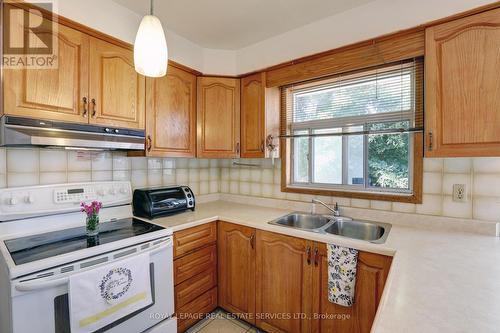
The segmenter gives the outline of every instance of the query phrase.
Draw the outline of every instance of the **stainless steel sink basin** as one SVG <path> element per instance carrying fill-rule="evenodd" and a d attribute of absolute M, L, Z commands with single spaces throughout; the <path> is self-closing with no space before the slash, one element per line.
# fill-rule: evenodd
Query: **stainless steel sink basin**
<path fill-rule="evenodd" d="M 318 233 L 335 235 L 355 239 L 367 241 L 374 243 L 385 243 L 392 225 L 389 224 L 376 222 L 353 220 L 347 217 L 337 217 L 325 215 L 319 215 L 296 212 L 279 218 L 269 223 L 275 225 L 293 228 Z"/>
<path fill-rule="evenodd" d="M 368 222 L 362 222 L 352 220 L 354 221 L 337 221 L 327 227 L 324 231 L 329 234 L 332 234 L 351 238 L 355 239 L 364 240 L 372 242 L 377 241 L 383 238 L 384 234 L 387 232 L 385 227 L 381 225 Z"/>
<path fill-rule="evenodd" d="M 330 218 L 321 215 L 317 215 L 300 213 L 293 213 L 282 217 L 270 222 L 272 224 L 289 227 L 300 229 L 311 230 L 320 228 L 324 226 L 330 222 Z"/>

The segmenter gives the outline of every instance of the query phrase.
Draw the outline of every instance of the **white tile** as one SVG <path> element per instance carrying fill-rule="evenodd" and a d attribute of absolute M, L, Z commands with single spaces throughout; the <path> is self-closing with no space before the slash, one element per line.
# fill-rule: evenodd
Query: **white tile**
<path fill-rule="evenodd" d="M 262 183 L 268 184 L 272 184 L 274 180 L 274 170 L 272 169 L 264 169 L 262 172 Z"/>
<path fill-rule="evenodd" d="M 218 168 L 210 168 L 209 171 L 209 180 L 218 180 L 220 176 L 220 173 Z"/>
<path fill-rule="evenodd" d="M 361 208 L 369 208 L 370 206 L 370 202 L 369 200 L 359 199 L 351 199 L 351 205 L 352 207 Z"/>
<path fill-rule="evenodd" d="M 113 181 L 130 181 L 130 171 L 128 170 L 114 170 L 113 173 Z"/>
<path fill-rule="evenodd" d="M 200 181 L 200 170 L 202 169 L 189 169 L 189 181 L 192 182 L 196 182 Z"/>
<path fill-rule="evenodd" d="M 251 191 L 250 186 L 252 185 L 248 182 L 240 182 L 239 193 L 239 194 L 246 195 L 250 195 Z"/>
<path fill-rule="evenodd" d="M 442 190 L 442 173 L 432 172 L 424 172 L 423 179 L 423 193 L 428 194 L 441 194 Z"/>
<path fill-rule="evenodd" d="M 219 167 L 219 160 L 217 159 L 210 159 L 210 164 L 209 162 L 210 168 L 215 168 Z"/>
<path fill-rule="evenodd" d="M 148 186 L 158 186 L 162 185 L 163 177 L 163 173 L 161 169 L 151 169 L 149 170 L 148 171 L 148 178 L 147 183 L 148 181 Z"/>
<path fill-rule="evenodd" d="M 271 198 L 273 195 L 273 185 L 271 184 L 262 184 L 262 196 L 267 198 Z"/>
<path fill-rule="evenodd" d="M 300 196 L 299 200 L 304 202 L 311 203 L 313 198 L 315 197 L 314 195 L 306 194 L 300 194 Z"/>
<path fill-rule="evenodd" d="M 191 168 L 198 168 L 199 166 L 199 161 L 200 160 L 192 158 L 194 159 L 189 159 L 188 163 L 188 167 Z"/>
<path fill-rule="evenodd" d="M 40 175 L 40 183 L 41 185 L 46 184 L 58 184 L 67 183 L 67 176 L 66 171 L 62 172 L 41 172 Z"/>
<path fill-rule="evenodd" d="M 474 200 L 473 207 L 473 218 L 481 220 L 490 221 L 500 222 L 500 198 L 497 197 L 493 198 L 486 197 L 482 197 Z"/>
<path fill-rule="evenodd" d="M 209 192 L 209 182 L 207 181 L 200 181 L 199 184 L 199 194 L 201 195 L 208 194 Z"/>
<path fill-rule="evenodd" d="M 40 172 L 66 172 L 67 168 L 67 152 L 63 150 L 42 149 L 40 152 Z"/>
<path fill-rule="evenodd" d="M 473 168 L 475 173 L 500 173 L 500 158 L 495 157 L 493 158 L 474 158 L 473 161 Z"/>
<path fill-rule="evenodd" d="M 121 155 L 113 154 L 113 170 L 130 170 L 131 168 L 131 160 L 129 157 Z"/>
<path fill-rule="evenodd" d="M 68 172 L 67 175 L 68 182 L 71 183 L 88 182 L 92 181 L 92 175 L 90 171 L 74 171 L 72 172 Z"/>
<path fill-rule="evenodd" d="M 337 203 L 340 206 L 348 207 L 352 206 L 352 201 L 350 198 L 340 197 L 332 197 L 331 199 L 331 203 L 333 204 Z"/>
<path fill-rule="evenodd" d="M 91 164 L 92 171 L 109 171 L 113 169 L 113 158 L 111 152 L 105 152 L 98 154 L 92 161 L 92 166 Z"/>
<path fill-rule="evenodd" d="M 70 151 L 66 154 L 68 154 L 68 171 L 75 171 L 79 172 L 86 171 L 91 171 L 91 159 L 89 155 L 90 154 L 86 154 L 76 151 Z"/>
<path fill-rule="evenodd" d="M 38 172 L 39 168 L 39 149 L 17 149 L 9 148 L 7 151 L 7 173 L 34 173 Z"/>
<path fill-rule="evenodd" d="M 226 168 L 221 168 L 220 170 L 220 174 L 221 180 L 230 180 L 230 169 Z"/>
<path fill-rule="evenodd" d="M 38 185 L 39 183 L 39 174 L 37 173 L 8 173 L 7 176 L 7 187 L 12 187 L 27 186 Z"/>
<path fill-rule="evenodd" d="M 226 159 L 222 159 L 218 161 L 219 166 L 225 168 L 227 168 L 231 166 L 231 160 Z"/>
<path fill-rule="evenodd" d="M 163 161 L 163 168 L 166 169 L 174 169 L 176 166 L 176 159 L 172 158 L 164 158 Z"/>
<path fill-rule="evenodd" d="M 210 160 L 208 159 L 199 159 L 198 162 L 198 167 L 201 168 L 208 168 L 210 165 Z"/>
<path fill-rule="evenodd" d="M 286 196 L 285 192 L 282 192 L 281 190 L 281 186 L 279 185 L 273 185 L 273 198 L 280 199 L 284 199 Z"/>
<path fill-rule="evenodd" d="M 240 174 L 240 170 L 236 168 L 231 168 L 230 171 L 230 180 L 235 181 L 240 180 L 239 176 Z"/>
<path fill-rule="evenodd" d="M 229 193 L 234 194 L 239 194 L 239 187 L 240 183 L 237 181 L 230 181 L 229 186 Z"/>
<path fill-rule="evenodd" d="M 163 180 L 162 184 L 165 185 L 175 185 L 176 183 L 176 170 L 174 169 L 163 169 Z"/>
<path fill-rule="evenodd" d="M 281 171 L 278 169 L 274 169 L 274 184 L 281 184 Z"/>
<path fill-rule="evenodd" d="M 176 169 L 176 181 L 177 185 L 185 185 L 188 183 L 189 179 L 189 169 Z"/>
<path fill-rule="evenodd" d="M 424 158 L 424 171 L 427 172 L 442 172 L 443 170 L 443 159 L 439 158 Z"/>
<path fill-rule="evenodd" d="M 483 196 L 500 197 L 500 174 L 474 174 L 474 189 L 473 196 Z"/>
<path fill-rule="evenodd" d="M 0 148 L 0 174 L 4 174 L 4 176 L 7 172 L 7 165 L 6 148 Z"/>
<path fill-rule="evenodd" d="M 447 195 L 451 195 L 453 192 L 453 185 L 456 184 L 462 184 L 466 185 L 466 191 L 467 193 L 471 193 L 472 188 L 471 187 L 472 179 L 472 175 L 470 174 L 444 174 L 443 179 L 443 184 L 442 193 Z"/>
<path fill-rule="evenodd" d="M 285 192 L 285 197 L 287 200 L 300 201 L 301 196 L 299 195 L 301 194 L 295 193 Z"/>
<path fill-rule="evenodd" d="M 161 158 L 148 158 L 147 163 L 147 168 L 150 170 L 162 169 L 163 162 Z"/>
<path fill-rule="evenodd" d="M 461 174 L 470 172 L 472 168 L 472 159 L 470 158 L 448 158 L 444 159 L 444 172 L 447 173 L 461 173 Z"/>
<path fill-rule="evenodd" d="M 132 170 L 131 173 L 131 183 L 133 188 L 138 188 L 147 186 L 147 170 Z"/>
<path fill-rule="evenodd" d="M 261 196 L 262 194 L 262 190 L 261 183 L 251 183 L 251 195 L 254 196 Z"/>
<path fill-rule="evenodd" d="M 251 176 L 250 180 L 253 182 L 261 182 L 262 180 L 262 170 L 260 169 L 251 169 L 251 173 L 250 178 Z"/>
<path fill-rule="evenodd" d="M 416 211 L 416 205 L 414 204 L 408 203 L 394 202 L 393 201 L 392 210 L 396 212 L 409 213 L 415 213 Z"/>
<path fill-rule="evenodd" d="M 442 214 L 443 206 L 443 197 L 440 195 L 424 194 L 422 204 L 417 205 L 416 208 L 416 213 L 418 214 L 433 215 L 438 216 Z"/>
<path fill-rule="evenodd" d="M 221 180 L 219 184 L 220 187 L 219 188 L 221 193 L 229 193 L 230 191 L 229 181 L 225 180 Z"/>
<path fill-rule="evenodd" d="M 199 195 L 200 193 L 200 187 L 199 182 L 189 182 L 188 185 L 195 195 Z"/>
<path fill-rule="evenodd" d="M 132 170 L 146 170 L 148 165 L 148 163 L 147 158 L 143 157 L 132 157 L 131 160 L 131 166 Z"/>
<path fill-rule="evenodd" d="M 371 200 L 370 203 L 370 208 L 372 209 L 389 211 L 392 210 L 392 202 L 384 201 L 377 201 Z"/>
<path fill-rule="evenodd" d="M 219 181 L 217 180 L 211 180 L 209 183 L 210 189 L 209 187 L 209 192 L 212 193 L 218 193 L 219 191 Z"/>
<path fill-rule="evenodd" d="M 113 179 L 113 172 L 111 171 L 92 171 L 92 181 L 112 181 Z"/>
<path fill-rule="evenodd" d="M 472 203 L 473 202 L 469 201 L 465 203 L 456 202 L 452 201 L 452 196 L 445 196 L 443 199 L 443 216 L 462 218 L 472 218 Z"/>
<path fill-rule="evenodd" d="M 6 188 L 7 186 L 7 178 L 6 174 L 0 174 L 0 188 Z"/>
<path fill-rule="evenodd" d="M 246 182 L 250 181 L 250 169 L 246 168 L 241 168 L 239 172 L 239 179 L 240 181 L 244 181 Z"/>
<path fill-rule="evenodd" d="M 185 158 L 177 158 L 176 161 L 176 168 L 188 168 L 189 164 L 189 159 Z"/>
<path fill-rule="evenodd" d="M 206 181 L 210 179 L 209 169 L 205 168 L 203 169 L 199 169 L 199 180 L 202 181 Z"/>

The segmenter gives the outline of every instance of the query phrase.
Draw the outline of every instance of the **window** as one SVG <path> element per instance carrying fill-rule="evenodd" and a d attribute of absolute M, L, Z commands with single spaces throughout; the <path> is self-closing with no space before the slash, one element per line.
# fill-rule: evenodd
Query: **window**
<path fill-rule="evenodd" d="M 310 82 L 298 84 L 282 88 L 283 97 L 282 137 L 286 138 L 285 152 L 286 160 L 284 171 L 287 175 L 284 191 L 324 194 L 323 192 L 359 197 L 374 198 L 373 194 L 386 196 L 378 198 L 399 201 L 415 201 L 422 175 L 415 174 L 416 169 L 420 173 L 422 158 L 421 142 L 422 138 L 422 96 L 423 74 L 421 58 L 398 63 Z"/>

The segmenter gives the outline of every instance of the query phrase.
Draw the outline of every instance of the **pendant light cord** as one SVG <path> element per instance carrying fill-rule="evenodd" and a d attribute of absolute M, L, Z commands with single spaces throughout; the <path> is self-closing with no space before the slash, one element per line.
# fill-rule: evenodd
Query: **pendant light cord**
<path fill-rule="evenodd" d="M 153 15 L 153 0 L 151 0 L 150 3 L 150 15 Z"/>

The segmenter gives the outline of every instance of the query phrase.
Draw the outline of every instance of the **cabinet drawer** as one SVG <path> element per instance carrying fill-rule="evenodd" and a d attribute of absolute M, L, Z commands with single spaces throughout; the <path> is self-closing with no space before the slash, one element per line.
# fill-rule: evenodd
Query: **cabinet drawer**
<path fill-rule="evenodd" d="M 216 231 L 216 222 L 210 223 L 187 229 L 174 233 L 174 257 L 176 258 L 181 256 L 194 250 L 205 246 L 216 241 L 217 234 Z"/>
<path fill-rule="evenodd" d="M 175 286 L 194 276 L 201 273 L 217 267 L 217 252 L 216 245 L 214 244 L 187 255 L 181 258 L 174 260 L 174 280 Z"/>
<path fill-rule="evenodd" d="M 209 313 L 214 310 L 217 306 L 217 289 L 216 287 L 192 301 L 188 303 L 182 307 L 177 311 L 178 325 L 178 331 L 179 333 L 183 332 L 190 327 L 205 317 L 205 315 Z"/>
<path fill-rule="evenodd" d="M 217 286 L 217 272 L 215 268 L 213 268 L 209 271 L 203 272 L 188 279 L 175 287 L 175 308 L 177 309 L 192 301 L 204 293 L 216 286 Z"/>

